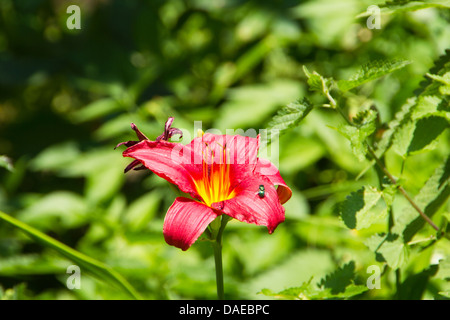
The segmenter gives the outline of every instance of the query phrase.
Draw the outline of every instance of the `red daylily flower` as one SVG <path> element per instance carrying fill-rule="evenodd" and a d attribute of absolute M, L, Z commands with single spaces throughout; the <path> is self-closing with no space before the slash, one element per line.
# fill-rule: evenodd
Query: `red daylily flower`
<path fill-rule="evenodd" d="M 173 117 L 166 122 L 165 133 L 152 142 L 132 124 L 132 129 L 136 131 L 139 141 L 129 141 L 118 144 L 129 147 L 123 152 L 123 156 L 135 159 L 125 170 L 147 168 L 174 185 L 193 198 L 177 197 L 172 205 L 168 210 L 164 221 L 163 232 L 166 242 L 183 250 L 187 250 L 198 238 L 215 218 L 223 214 L 244 222 L 267 226 L 269 233 L 273 232 L 278 225 L 285 220 L 285 211 L 282 205 L 291 197 L 292 191 L 285 183 L 278 170 L 270 161 L 258 158 L 259 136 L 255 138 L 240 136 L 205 134 L 194 139 L 187 145 L 167 141 L 173 134 L 182 134 L 181 130 L 171 127 Z M 142 167 L 134 168 L 141 163 Z"/>

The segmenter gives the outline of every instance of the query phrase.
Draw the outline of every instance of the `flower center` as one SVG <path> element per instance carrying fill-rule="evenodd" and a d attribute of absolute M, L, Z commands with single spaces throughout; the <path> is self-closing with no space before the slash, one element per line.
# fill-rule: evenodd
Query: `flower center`
<path fill-rule="evenodd" d="M 195 181 L 196 188 L 198 193 L 202 198 L 204 202 L 207 206 L 211 206 L 214 203 L 219 202 L 233 198 L 235 194 L 234 190 L 232 189 L 230 175 L 230 163 L 227 163 L 227 151 L 225 147 L 221 146 L 211 149 L 209 145 L 205 143 L 206 148 L 203 152 L 202 167 L 202 174 L 201 178 Z"/>

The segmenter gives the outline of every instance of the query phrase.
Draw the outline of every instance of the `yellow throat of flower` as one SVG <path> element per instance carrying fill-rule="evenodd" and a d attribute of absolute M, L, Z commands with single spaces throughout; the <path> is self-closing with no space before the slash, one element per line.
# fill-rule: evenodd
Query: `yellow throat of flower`
<path fill-rule="evenodd" d="M 197 179 L 195 183 L 198 194 L 200 195 L 207 206 L 211 206 L 214 203 L 219 202 L 233 198 L 235 194 L 234 190 L 232 189 L 230 175 L 230 163 L 227 163 L 227 151 L 225 147 L 221 147 L 221 154 L 218 160 L 207 144 L 205 152 L 203 152 L 202 169 L 202 175 L 201 179 Z"/>

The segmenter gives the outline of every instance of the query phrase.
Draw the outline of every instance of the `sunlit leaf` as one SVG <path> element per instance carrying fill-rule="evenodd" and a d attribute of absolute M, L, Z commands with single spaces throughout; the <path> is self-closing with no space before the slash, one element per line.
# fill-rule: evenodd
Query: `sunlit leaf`
<path fill-rule="evenodd" d="M 341 91 L 347 91 L 359 86 L 363 84 L 381 77 L 393 72 L 404 67 L 412 62 L 403 60 L 392 60 L 390 61 L 372 61 L 362 66 L 362 68 L 348 80 L 340 80 L 336 83 Z"/>
<path fill-rule="evenodd" d="M 306 117 L 311 110 L 312 110 L 313 106 L 305 97 L 302 101 L 298 101 L 290 103 L 278 111 L 277 115 L 274 116 L 272 120 L 269 124 L 269 128 L 282 131 L 296 126 L 300 123 L 302 119 Z"/>
<path fill-rule="evenodd" d="M 352 260 L 351 262 L 338 269 L 325 277 L 317 284 L 312 282 L 312 278 L 308 281 L 303 283 L 300 287 L 292 287 L 276 293 L 268 289 L 263 289 L 260 293 L 277 299 L 292 300 L 303 300 L 326 299 L 343 299 L 352 297 L 363 293 L 369 289 L 363 285 L 355 285 L 353 282 L 355 277 L 354 270 L 354 263 Z"/>
<path fill-rule="evenodd" d="M 372 110 L 361 111 L 356 117 L 355 122 L 356 125 L 352 125 L 342 124 L 336 128 L 331 127 L 336 130 L 349 140 L 353 153 L 357 156 L 360 161 L 364 161 L 367 153 L 367 138 L 371 136 L 374 132 L 376 128 L 376 112 Z"/>
<path fill-rule="evenodd" d="M 380 220 L 384 216 L 384 212 L 373 209 L 381 197 L 382 193 L 373 187 L 368 186 L 362 188 L 357 191 L 350 194 L 347 199 L 337 205 L 336 210 L 347 227 L 351 229 L 357 229 L 357 230 L 366 228 L 370 226 L 375 222 Z"/>
<path fill-rule="evenodd" d="M 381 257 L 381 261 L 385 261 L 392 269 L 397 269 L 403 266 L 408 260 L 410 252 L 408 245 L 404 242 L 402 237 L 397 234 L 389 234 L 387 235 L 374 235 L 365 242 L 366 245 L 380 257 Z"/>

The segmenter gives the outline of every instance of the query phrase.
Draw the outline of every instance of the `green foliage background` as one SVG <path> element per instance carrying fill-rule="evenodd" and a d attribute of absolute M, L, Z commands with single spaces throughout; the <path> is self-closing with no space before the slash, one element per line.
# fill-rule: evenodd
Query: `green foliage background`
<path fill-rule="evenodd" d="M 276 1 L 115 1 L 111 0 L 71 1 L 23 1 L 1 0 L 0 13 L 0 209 L 9 215 L 0 218 L 0 297 L 7 299 L 130 299 L 128 283 L 145 299 L 216 299 L 214 261 L 210 244 L 201 240 L 185 252 L 165 244 L 162 233 L 163 216 L 177 194 L 166 182 L 147 171 L 122 172 L 129 161 L 113 148 L 118 142 L 135 139 L 129 123 L 134 122 L 151 140 L 161 134 L 167 116 L 175 116 L 175 126 L 193 134 L 194 121 L 202 121 L 203 129 L 279 129 L 280 171 L 294 194 L 286 206 L 286 221 L 270 236 L 265 228 L 231 221 L 224 233 L 225 298 L 236 299 L 445 299 L 450 297 L 449 182 L 450 135 L 449 131 L 450 55 L 449 1 L 358 1 L 354 0 Z M 73 3 L 81 7 L 81 30 L 68 30 L 66 8 Z M 400 184 L 431 219 L 441 232 L 426 224 L 397 189 Z M 81 265 L 81 289 L 69 290 L 66 286 L 68 265 Z M 377 3 L 381 8 L 381 29 L 367 29 L 367 7 Z M 368 141 L 399 185 L 387 180 L 370 156 Z M 380 289 L 368 289 L 366 285 L 373 264 L 381 269 Z M 350 126 L 336 110 L 352 121 Z M 59 243 L 77 250 L 73 253 Z"/>

